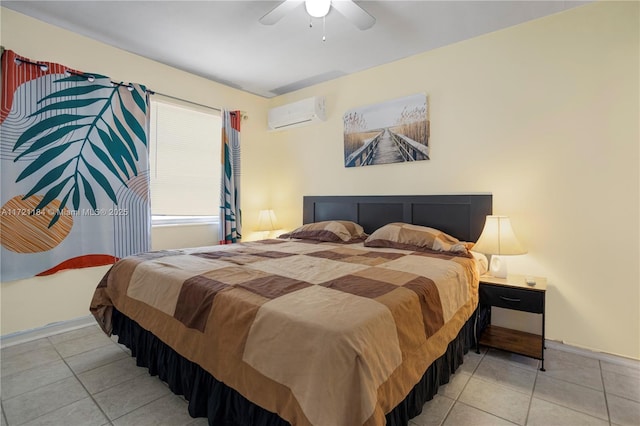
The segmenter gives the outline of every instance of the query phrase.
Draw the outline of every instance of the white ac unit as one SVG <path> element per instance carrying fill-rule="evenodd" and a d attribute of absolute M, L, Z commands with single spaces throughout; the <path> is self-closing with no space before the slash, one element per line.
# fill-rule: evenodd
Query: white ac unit
<path fill-rule="evenodd" d="M 325 101 L 324 96 L 316 96 L 281 106 L 273 108 L 268 111 L 268 125 L 271 130 L 282 130 L 301 126 L 315 122 L 326 120 Z"/>

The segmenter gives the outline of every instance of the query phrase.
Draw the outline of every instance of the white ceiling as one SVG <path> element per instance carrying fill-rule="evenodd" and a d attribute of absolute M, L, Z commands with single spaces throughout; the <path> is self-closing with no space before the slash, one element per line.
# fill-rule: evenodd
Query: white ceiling
<path fill-rule="evenodd" d="M 315 20 L 312 29 L 303 5 L 299 6 L 273 26 L 262 25 L 257 20 L 281 2 L 277 1 L 3 1 L 2 6 L 131 52 L 239 89 L 267 97 L 272 97 L 325 81 L 558 12 L 586 3 L 582 1 L 501 0 L 497 1 L 362 1 L 356 2 L 378 20 L 372 28 L 362 32 L 333 8 L 326 17 L 326 41 L 322 41 L 322 20 Z"/>

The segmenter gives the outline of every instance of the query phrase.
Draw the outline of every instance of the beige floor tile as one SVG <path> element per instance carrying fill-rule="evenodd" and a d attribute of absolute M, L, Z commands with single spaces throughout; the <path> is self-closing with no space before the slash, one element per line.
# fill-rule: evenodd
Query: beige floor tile
<path fill-rule="evenodd" d="M 556 379 L 546 376 L 542 371 L 537 378 L 533 396 L 577 411 L 606 420 L 608 420 L 607 410 L 603 392 L 561 380 Z"/>
<path fill-rule="evenodd" d="M 53 335 L 48 337 L 48 340 L 53 344 L 58 344 L 65 341 L 69 340 L 73 340 L 89 336 L 102 334 L 106 336 L 102 331 L 97 324 L 89 326 L 83 327 L 70 331 Z"/>
<path fill-rule="evenodd" d="M 123 351 L 119 345 L 115 344 L 111 344 L 106 346 L 93 349 L 89 351 L 78 354 L 65 359 L 66 362 L 73 371 L 77 374 L 105 365 L 123 358 L 127 358 L 130 356 Z"/>
<path fill-rule="evenodd" d="M 97 405 L 93 402 L 91 398 L 86 398 L 69 405 L 62 407 L 50 413 L 44 415 L 24 424 L 23 426 L 57 426 L 61 425 L 68 426 L 99 426 L 108 424 L 109 422 Z"/>
<path fill-rule="evenodd" d="M 194 419 L 188 414 L 187 405 L 184 399 L 172 394 L 170 394 L 137 409 L 113 421 L 113 426 L 154 426 L 158 425 L 169 426 L 180 426 L 190 424 Z"/>
<path fill-rule="evenodd" d="M 454 403 L 454 400 L 445 396 L 435 395 L 433 399 L 424 404 L 422 413 L 411 420 L 414 426 L 438 426 L 442 424 Z"/>
<path fill-rule="evenodd" d="M 6 347 L 1 348 L 1 357 L 3 361 L 17 355 L 23 354 L 29 352 L 35 351 L 46 348 L 51 348 L 52 346 L 51 342 L 46 338 L 39 339 L 24 343 Z"/>
<path fill-rule="evenodd" d="M 61 360 L 60 356 L 53 346 L 46 346 L 41 348 L 29 351 L 5 358 L 3 356 L 0 369 L 2 377 L 17 373 L 47 364 L 52 362 Z"/>
<path fill-rule="evenodd" d="M 478 365 L 485 355 L 486 349 L 481 348 L 481 353 L 479 354 L 475 353 L 475 348 L 471 348 L 467 354 L 465 354 L 463 364 L 455 371 L 458 373 L 462 372 L 470 374 L 473 374 Z"/>
<path fill-rule="evenodd" d="M 472 377 L 459 398 L 459 401 L 486 412 L 520 425 L 524 424 L 526 418 L 530 400 L 530 395 L 516 391 L 512 388 Z"/>
<path fill-rule="evenodd" d="M 530 395 L 533 391 L 536 375 L 536 371 L 528 368 L 522 368 L 519 363 L 507 362 L 498 358 L 486 357 L 482 361 L 474 373 L 473 377 L 487 381 L 494 382 L 512 388 L 516 390 Z"/>
<path fill-rule="evenodd" d="M 119 384 L 140 376 L 149 374 L 146 368 L 137 367 L 135 359 L 131 358 L 124 358 L 119 360 L 91 370 L 79 374 L 78 377 L 83 384 L 92 395 Z"/>
<path fill-rule="evenodd" d="M 533 370 L 537 370 L 539 367 L 539 361 L 535 359 L 528 357 L 499 350 L 495 349 L 491 349 L 487 352 L 486 357 L 492 358 L 510 362 L 519 367 L 528 369 Z"/>
<path fill-rule="evenodd" d="M 593 367 L 586 367 L 579 364 L 575 364 L 565 360 L 551 359 L 545 361 L 546 376 L 551 377 L 591 388 L 600 391 L 604 390 L 601 371 L 599 366 Z"/>
<path fill-rule="evenodd" d="M 8 399 L 49 384 L 56 382 L 73 375 L 72 371 L 68 367 L 61 359 L 50 363 L 2 377 L 2 400 Z"/>
<path fill-rule="evenodd" d="M 611 422 L 618 425 L 625 426 L 636 426 L 640 425 L 640 403 L 638 402 L 612 395 L 607 395 L 607 400 Z"/>
<path fill-rule="evenodd" d="M 9 425 L 18 425 L 29 421 L 85 398 L 89 396 L 74 376 L 61 381 L 41 387 L 37 389 L 7 400 L 2 402 Z"/>
<path fill-rule="evenodd" d="M 553 361 L 558 361 L 572 364 L 576 366 L 588 368 L 600 368 L 600 362 L 598 359 L 566 351 L 555 349 L 549 348 L 545 350 L 545 368 L 548 360 Z"/>
<path fill-rule="evenodd" d="M 91 326 L 22 344 L 2 348 L 2 409 L 0 413 L 0 426 L 20 424 L 35 425 L 94 425 L 111 424 L 105 413 L 118 425 L 172 424 L 198 426 L 208 425 L 207 418 L 193 419 L 188 415 L 187 404 L 181 397 L 176 396 L 156 377 L 149 376 L 146 368 L 138 368 L 127 349 L 115 343 L 117 337 L 108 338 L 97 326 Z M 440 387 L 435 398 L 425 404 L 422 414 L 411 420 L 410 426 L 427 426 L 436 425 L 459 426 L 503 425 L 524 424 L 525 418 L 529 425 L 608 425 L 616 426 L 640 425 L 640 362 L 637 369 L 633 362 L 608 362 L 554 349 L 546 350 L 545 372 L 537 371 L 539 361 L 493 349 L 477 354 L 472 347 L 460 368 L 447 385 Z M 72 375 L 74 372 L 92 394 L 99 407 Z"/>
<path fill-rule="evenodd" d="M 513 426 L 513 423 L 501 418 L 462 403 L 456 402 L 445 421 L 443 425 L 446 426 Z"/>
<path fill-rule="evenodd" d="M 93 349 L 109 345 L 113 345 L 113 342 L 103 333 L 101 334 L 92 334 L 77 338 L 56 343 L 53 343 L 56 349 L 64 359 Z"/>
<path fill-rule="evenodd" d="M 450 377 L 450 383 L 443 385 L 438 388 L 438 394 L 456 400 L 462 392 L 472 375 L 465 373 L 456 373 Z"/>
<path fill-rule="evenodd" d="M 601 361 L 601 367 L 603 371 L 607 371 L 623 375 L 640 378 L 640 361 L 634 361 L 625 359 L 624 362 L 618 363 L 609 362 L 605 361 Z"/>
<path fill-rule="evenodd" d="M 605 390 L 607 395 L 611 394 L 638 402 L 640 402 L 640 378 L 637 377 L 619 374 L 609 371 L 603 371 L 602 374 L 603 377 Z"/>
<path fill-rule="evenodd" d="M 533 397 L 527 422 L 527 426 L 573 425 L 580 426 L 608 426 L 608 422 L 604 420 L 546 401 Z"/>
<path fill-rule="evenodd" d="M 125 382 L 94 395 L 94 399 L 106 414 L 110 420 L 116 419 L 162 397 L 172 394 L 168 387 L 156 377 L 145 375 Z"/>

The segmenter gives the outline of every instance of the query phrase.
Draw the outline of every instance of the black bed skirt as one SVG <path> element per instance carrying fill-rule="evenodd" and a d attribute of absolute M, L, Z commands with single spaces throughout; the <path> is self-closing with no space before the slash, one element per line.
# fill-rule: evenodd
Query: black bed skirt
<path fill-rule="evenodd" d="M 216 426 L 284 426 L 290 424 L 277 415 L 258 406 L 245 398 L 236 391 L 217 380 L 209 373 L 196 364 L 184 358 L 134 321 L 114 309 L 113 316 L 113 334 L 118 335 L 118 342 L 128 347 L 137 361 L 137 365 L 148 368 L 150 375 L 156 375 L 167 384 L 176 395 L 183 395 L 188 402 L 188 412 L 193 417 L 207 417 L 209 425 Z M 410 419 L 420 414 L 424 403 L 434 397 L 439 386 L 449 382 L 450 377 L 463 362 L 463 358 L 474 342 L 474 314 L 458 335 L 449 345 L 446 353 L 435 361 L 427 370 L 420 381 L 402 402 L 386 415 L 386 421 L 388 426 L 406 426 Z"/>

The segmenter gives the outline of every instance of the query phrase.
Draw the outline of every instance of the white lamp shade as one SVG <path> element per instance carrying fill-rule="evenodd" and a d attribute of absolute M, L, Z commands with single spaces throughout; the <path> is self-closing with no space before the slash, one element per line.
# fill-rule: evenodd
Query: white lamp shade
<path fill-rule="evenodd" d="M 306 0 L 305 3 L 306 10 L 309 15 L 316 18 L 320 18 L 325 16 L 328 14 L 331 4 L 331 0 Z"/>
<path fill-rule="evenodd" d="M 274 211 L 270 209 L 263 210 L 259 210 L 258 225 L 257 231 L 272 231 L 277 229 L 277 220 Z"/>
<path fill-rule="evenodd" d="M 482 253 L 496 255 L 517 255 L 527 253 L 526 249 L 520 244 L 513 231 L 509 217 L 505 216 L 498 216 L 493 215 L 487 216 L 484 228 L 478 240 L 472 250 Z"/>

